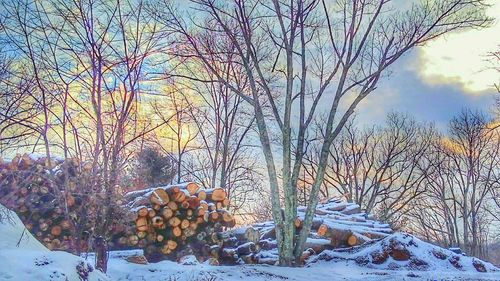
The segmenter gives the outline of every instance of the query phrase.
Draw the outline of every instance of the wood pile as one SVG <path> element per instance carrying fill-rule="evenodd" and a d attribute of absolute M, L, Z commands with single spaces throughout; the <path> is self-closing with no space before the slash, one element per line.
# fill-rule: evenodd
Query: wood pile
<path fill-rule="evenodd" d="M 374 240 L 383 238 L 394 232 L 388 224 L 376 221 L 373 217 L 361 211 L 359 205 L 352 203 L 347 203 L 340 200 L 333 199 L 323 204 L 318 204 L 313 221 L 310 234 L 306 242 L 305 250 L 302 256 L 303 261 L 326 250 L 340 248 L 356 246 Z M 252 227 L 258 230 L 261 236 L 257 246 L 262 250 L 254 255 L 252 263 L 262 263 L 274 265 L 278 260 L 277 246 L 274 226 L 274 222 L 270 221 L 268 222 L 254 224 Z M 304 216 L 306 211 L 306 207 L 298 207 L 298 215 L 295 222 L 297 236 L 302 226 Z"/>
<path fill-rule="evenodd" d="M 221 232 L 219 228 L 210 228 L 210 224 L 205 223 L 198 228 L 203 229 L 208 226 L 210 231 L 213 229 L 216 233 L 211 240 L 189 240 L 192 242 L 181 242 L 176 244 L 178 248 L 167 252 L 167 259 L 181 261 L 184 256 L 195 254 L 199 261 L 207 260 L 212 264 L 232 265 L 239 264 L 264 264 L 275 265 L 278 261 L 277 245 L 273 221 L 255 224 Z M 306 243 L 302 258 L 303 262 L 327 250 L 354 246 L 370 241 L 386 237 L 393 232 L 388 224 L 381 223 L 361 211 L 358 205 L 337 200 L 331 200 L 323 204 L 319 204 L 316 210 L 311 231 Z M 296 222 L 296 235 L 300 231 L 306 209 L 299 206 Z M 163 247 L 164 243 L 153 242 L 147 245 L 145 252 L 149 253 L 154 250 Z M 154 224 L 147 229 L 157 235 Z M 140 236 L 146 236 L 150 235 L 148 231 Z M 143 224 L 137 224 L 138 228 Z M 146 210 L 142 211 L 146 215 Z"/>
<path fill-rule="evenodd" d="M 152 262 L 165 259 L 178 260 L 185 256 L 194 255 L 201 261 L 209 260 L 211 264 L 225 264 L 258 263 L 275 264 L 278 259 L 274 223 L 271 221 L 229 230 L 235 226 L 235 218 L 225 209 L 229 204 L 226 192 L 222 188 L 202 189 L 195 183 L 185 183 L 130 192 L 121 197 L 116 198 L 115 203 L 126 207 L 113 222 L 106 233 L 109 249 L 114 250 L 121 249 L 142 248 L 148 260 Z M 87 250 L 89 243 L 88 239 L 96 224 L 99 205 L 99 192 L 86 186 L 91 174 L 88 165 L 74 159 L 52 160 L 49 168 L 47 158 L 28 155 L 19 155 L 9 162 L 0 161 L 0 203 L 17 213 L 27 228 L 40 241 L 49 249 L 82 252 Z M 337 200 L 331 200 L 317 206 L 311 230 L 303 256 L 304 260 L 325 250 L 359 245 L 372 240 L 382 238 L 392 233 L 390 226 L 379 222 L 369 215 L 362 212 L 358 205 Z M 299 207 L 295 223 L 297 235 L 302 227 L 305 211 L 305 207 Z"/>
<path fill-rule="evenodd" d="M 65 209 L 68 208 L 70 212 L 81 204 L 79 200 L 71 194 L 73 190 L 69 189 L 67 193 L 60 191 L 52 178 L 56 176 L 48 173 L 48 163 L 47 159 L 43 157 L 35 158 L 29 154 L 15 156 L 10 162 L 4 162 L 0 163 L 0 199 L 2 204 L 8 208 L 16 212 L 27 228 L 33 235 L 49 249 L 66 250 L 76 247 L 76 242 L 71 235 L 74 229 L 74 224 L 70 217 L 65 215 Z M 71 161 L 53 160 L 51 165 L 60 167 L 64 166 L 70 173 L 74 173 L 73 167 L 75 163 Z M 67 201 L 65 207 L 62 201 Z M 71 187 L 76 187 L 76 185 L 68 185 Z"/>
<path fill-rule="evenodd" d="M 51 159 L 50 164 L 46 157 L 40 157 L 33 155 L 18 155 L 8 162 L 0 161 L 0 203 L 16 212 L 29 231 L 43 244 L 51 250 L 62 250 L 75 253 L 87 251 L 91 234 L 97 218 L 96 214 L 99 202 L 95 190 L 84 188 L 85 184 L 91 176 L 88 163 L 81 163 L 76 159 Z M 110 230 L 107 236 L 111 238 L 109 243 L 111 249 L 119 249 L 129 247 L 128 236 L 133 234 L 133 228 L 127 226 L 118 220 Z"/>
<path fill-rule="evenodd" d="M 135 223 L 136 233 L 128 237 L 129 245 L 136 245 L 144 249 L 144 253 L 148 260 L 153 262 L 165 259 L 177 260 L 186 255 L 194 255 L 201 260 L 212 258 L 219 259 L 223 252 L 223 244 L 234 240 L 237 235 L 230 232 L 222 233 L 223 227 L 235 227 L 235 219 L 225 208 L 230 204 L 225 190 L 221 188 L 201 189 L 198 184 L 190 182 L 182 184 L 166 186 L 131 192 L 125 195 L 124 199 L 128 202 L 127 207 L 136 214 Z"/>
<path fill-rule="evenodd" d="M 135 221 L 136 234 L 128 238 L 130 242 L 143 248 L 148 261 L 154 262 L 166 259 L 180 261 L 186 256 L 194 256 L 200 261 L 208 261 L 211 265 L 260 264 L 276 265 L 278 261 L 277 245 L 273 221 L 223 231 L 223 227 L 234 227 L 234 218 L 223 209 L 227 204 L 224 189 L 202 190 L 194 183 L 147 189 L 127 194 L 124 198 L 130 202 L 127 206 L 137 214 Z M 381 223 L 361 211 L 358 205 L 337 200 L 331 200 L 324 204 L 319 204 L 316 210 L 311 231 L 302 257 L 303 261 L 326 250 L 354 246 L 385 237 L 393 232 L 388 224 Z M 306 209 L 299 206 L 296 222 L 296 234 L 300 231 Z"/>

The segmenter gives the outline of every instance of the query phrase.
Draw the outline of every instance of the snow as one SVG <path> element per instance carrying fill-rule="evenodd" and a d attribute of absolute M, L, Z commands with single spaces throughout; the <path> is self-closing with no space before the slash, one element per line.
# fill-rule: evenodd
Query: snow
<path fill-rule="evenodd" d="M 343 280 L 375 281 L 404 280 L 489 280 L 500 280 L 500 271 L 491 264 L 484 262 L 488 272 L 484 273 L 477 272 L 472 265 L 474 258 L 462 256 L 461 261 L 465 267 L 459 270 L 451 265 L 447 260 L 440 260 L 432 255 L 432 250 L 439 250 L 449 257 L 454 256 L 452 252 L 432 245 L 406 234 L 396 233 L 376 242 L 354 248 L 334 251 L 324 251 L 323 258 L 327 256 L 333 258 L 329 260 L 318 258 L 309 262 L 304 268 L 285 268 L 276 266 L 262 265 L 212 266 L 205 263 L 198 263 L 187 257 L 189 264 L 182 265 L 171 261 L 165 261 L 143 265 L 130 263 L 125 260 L 128 256 L 140 255 L 142 251 L 119 251 L 111 253 L 108 274 L 113 280 L 122 281 L 142 280 L 163 281 L 173 280 L 180 281 L 239 281 L 243 280 L 260 281 L 279 281 L 287 280 L 294 281 L 311 280 L 320 281 Z M 409 262 L 389 260 L 385 264 L 371 266 L 361 265 L 356 262 L 356 257 L 365 256 L 374 251 L 380 251 L 392 241 L 396 241 L 403 244 L 408 244 L 412 253 L 419 258 L 424 259 L 429 263 L 429 267 L 424 269 L 404 267 Z M 276 255 L 274 251 L 261 251 L 261 255 Z M 400 265 L 397 269 L 393 264 Z"/>
<path fill-rule="evenodd" d="M 422 271 L 403 269 L 395 270 L 368 268 L 360 266 L 349 260 L 343 260 L 313 263 L 303 268 L 285 268 L 276 266 L 260 265 L 212 266 L 207 264 L 183 265 L 170 261 L 163 261 L 158 263 L 142 265 L 129 263 L 124 259 L 128 256 L 139 253 L 136 251 L 120 251 L 111 253 L 108 273 L 112 280 L 121 281 L 147 280 L 152 281 L 167 281 L 171 280 L 182 281 L 240 281 L 244 280 L 259 281 L 281 281 L 285 280 L 296 281 L 313 280 L 317 281 L 348 280 L 372 281 L 379 280 L 383 281 L 396 280 L 489 280 L 500 280 L 500 273 L 496 272 L 486 273 L 479 273 L 475 271 L 459 271 L 446 268 L 426 271 Z M 437 270 L 439 270 L 439 278 L 435 278 Z"/>
<path fill-rule="evenodd" d="M 325 263 L 330 263 L 333 261 L 350 261 L 367 268 L 382 270 L 407 270 L 430 271 L 472 273 L 483 278 L 483 273 L 479 273 L 474 266 L 474 263 L 482 264 L 487 271 L 500 280 L 500 269 L 489 263 L 485 262 L 473 257 L 467 257 L 425 242 L 411 235 L 402 233 L 395 233 L 381 240 L 356 247 L 348 249 L 326 250 L 319 255 L 310 260 L 308 264 Z M 408 251 L 410 258 L 407 260 L 396 260 L 390 255 L 387 256 L 387 260 L 380 264 L 374 263 L 375 255 L 379 256 L 386 252 L 390 251 L 390 249 L 396 249 L 402 251 Z M 456 266 L 451 262 L 455 262 Z"/>
<path fill-rule="evenodd" d="M 177 187 L 181 188 L 181 192 L 185 192 L 186 196 L 190 196 L 189 192 L 182 188 L 184 188 L 192 182 L 186 182 L 177 184 L 169 185 L 164 185 L 137 190 L 128 192 L 124 196 L 127 202 L 125 207 L 134 212 L 144 207 L 149 203 L 150 198 L 154 191 L 160 188 L 166 190 L 171 189 L 169 188 Z"/>
<path fill-rule="evenodd" d="M 389 224 L 380 222 L 376 220 L 369 215 L 361 211 L 360 206 L 354 203 L 343 202 L 343 201 L 336 199 L 332 199 L 322 204 L 318 204 L 314 216 L 313 221 L 317 224 L 324 224 L 330 229 L 345 230 L 349 230 L 352 234 L 362 238 L 362 241 L 369 241 L 373 239 L 382 238 L 390 235 L 393 231 Z M 274 229 L 274 221 L 267 221 L 269 222 L 258 223 L 251 225 L 255 228 L 258 229 L 262 236 Z M 300 205 L 297 209 L 297 217 L 303 221 L 305 216 L 306 207 Z M 319 238 L 316 229 L 311 230 L 309 237 L 312 238 Z"/>
<path fill-rule="evenodd" d="M 214 266 L 205 263 L 199 263 L 192 257 L 186 257 L 181 264 L 170 261 L 163 261 L 158 263 L 140 264 L 128 262 L 126 257 L 142 255 L 142 250 L 114 251 L 110 253 L 107 276 L 95 269 L 89 272 L 88 281 L 134 281 L 138 280 L 159 281 L 238 281 L 247 280 L 256 281 L 311 280 L 320 281 L 343 280 L 375 281 L 402 280 L 489 280 L 500 280 L 500 271 L 491 264 L 483 262 L 488 272 L 484 273 L 477 272 L 472 263 L 475 258 L 462 256 L 424 242 L 410 235 L 395 233 L 379 241 L 375 241 L 350 249 L 328 250 L 311 260 L 304 268 L 285 268 L 276 266 L 262 265 Z M 24 280 L 56 281 L 61 280 L 76 281 L 85 280 L 80 278 L 76 269 L 78 265 L 88 268 L 94 261 L 94 254 L 83 257 L 78 257 L 65 252 L 49 251 L 27 232 L 20 241 L 20 237 L 24 227 L 15 214 L 11 213 L 12 220 L 0 223 L 0 280 L 26 281 Z M 427 268 L 413 269 L 407 266 L 408 261 L 395 261 L 390 259 L 385 263 L 377 265 L 360 265 L 355 258 L 364 257 L 375 251 L 382 251 L 386 246 L 391 245 L 391 241 L 396 241 L 407 246 L 415 256 L 429 263 Z M 460 256 L 461 269 L 454 268 L 447 259 L 443 260 L 438 259 L 432 254 L 432 250 L 439 250 L 449 257 Z M 276 250 L 261 251 L 262 258 L 276 256 Z M 308 242 L 327 243 L 324 239 L 309 239 Z"/>
<path fill-rule="evenodd" d="M 86 280 L 91 281 L 104 281 L 113 280 L 101 272 L 94 269 L 92 265 L 93 261 L 85 261 L 84 259 L 65 252 L 54 251 L 50 251 L 35 239 L 25 228 L 17 216 L 0 205 L 0 212 L 8 212 L 11 219 L 0 222 L 0 280 L 24 281 L 24 280 L 79 281 L 86 271 L 88 275 Z M 80 276 L 76 267 L 80 268 L 81 275 Z"/>
<path fill-rule="evenodd" d="M 288 280 L 292 281 L 307 280 L 323 281 L 338 280 L 350 280 L 369 281 L 380 280 L 384 281 L 397 280 L 500 280 L 500 270 L 489 263 L 483 262 L 488 272 L 484 273 L 478 272 L 471 263 L 476 259 L 469 257 L 461 257 L 460 263 L 464 266 L 460 269 L 455 268 L 447 259 L 443 260 L 439 259 L 432 254 L 432 250 L 442 252 L 449 258 L 457 255 L 452 252 L 424 242 L 410 235 L 399 233 L 395 233 L 383 239 L 350 249 L 343 249 L 327 251 L 310 261 L 304 268 L 285 268 L 277 266 L 261 265 L 214 266 L 204 263 L 198 263 L 189 257 L 181 264 L 170 261 L 165 261 L 143 265 L 130 263 L 125 260 L 128 256 L 141 255 L 141 251 L 125 251 L 113 252 L 110 257 L 109 270 L 108 274 L 114 280 L 120 281 L 147 280 L 159 281 L 163 280 L 192 281 L 216 280 L 235 281 L 247 280 L 256 281 L 269 281 Z M 408 266 L 409 261 L 396 261 L 390 258 L 385 263 L 377 265 L 363 265 L 355 260 L 360 257 L 365 257 L 373 252 L 381 251 L 390 244 L 399 249 L 404 244 L 414 257 L 425 260 L 429 265 L 425 268 Z M 276 249 L 268 251 L 262 251 L 258 254 L 264 259 L 268 256 L 271 262 L 277 255 Z M 322 242 L 322 240 L 309 239 L 313 242 Z M 439 278 L 435 275 L 439 271 Z"/>
<path fill-rule="evenodd" d="M 3 159 L 6 162 L 12 162 L 12 161 L 14 158 L 15 157 L 26 155 L 27 156 L 31 159 L 36 161 L 37 160 L 43 159 L 46 158 L 46 153 L 38 153 L 34 152 L 36 153 L 26 153 L 22 155 L 21 154 L 17 154 L 12 157 L 7 157 Z M 54 161 L 63 161 L 64 159 L 64 157 L 57 155 L 51 155 L 51 159 Z"/>
<path fill-rule="evenodd" d="M 3 223 L 0 223 L 0 250 L 8 250 L 21 248 L 25 250 L 39 251 L 46 252 L 50 251 L 46 248 L 27 231 L 18 216 L 13 213 L 6 208 L 0 204 L 0 211 L 3 215 L 3 213 L 8 214 L 4 219 Z"/>

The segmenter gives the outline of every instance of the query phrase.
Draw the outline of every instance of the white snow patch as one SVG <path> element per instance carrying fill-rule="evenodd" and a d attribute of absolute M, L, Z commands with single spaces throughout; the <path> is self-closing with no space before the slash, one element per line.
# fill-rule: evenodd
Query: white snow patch
<path fill-rule="evenodd" d="M 79 281 L 83 280 L 77 271 L 77 265 L 83 270 L 89 271 L 86 281 L 104 281 L 113 280 L 101 272 L 94 269 L 91 265 L 94 260 L 86 261 L 81 258 L 65 252 L 55 251 L 50 251 L 34 238 L 29 231 L 25 230 L 24 226 L 16 214 L 6 209 L 4 206 L 0 205 L 0 212 L 4 212 L 9 213 L 10 220 L 3 220 L 0 224 L 0 280 L 24 281 L 30 280 L 49 281 Z"/>

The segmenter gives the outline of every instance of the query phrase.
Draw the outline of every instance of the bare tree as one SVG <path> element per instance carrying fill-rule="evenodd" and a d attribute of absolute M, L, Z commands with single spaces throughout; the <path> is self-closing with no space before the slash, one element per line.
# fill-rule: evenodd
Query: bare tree
<path fill-rule="evenodd" d="M 185 170 L 185 157 L 193 150 L 197 148 L 194 142 L 199 132 L 194 126 L 191 111 L 196 110 L 185 94 L 179 89 L 168 92 L 162 102 L 155 102 L 153 106 L 155 113 L 169 130 L 169 134 L 161 131 L 154 132 L 155 137 L 153 141 L 166 153 L 172 152 L 174 156 L 176 164 L 176 175 L 175 179 L 178 183 L 186 179 L 187 173 Z"/>
<path fill-rule="evenodd" d="M 141 109 L 140 99 L 142 95 L 158 92 L 159 88 L 145 82 L 152 77 L 145 71 L 152 63 L 156 66 L 167 60 L 164 56 L 158 61 L 161 39 L 157 35 L 156 23 L 144 14 L 144 1 L 123 2 L 117 1 L 96 2 L 88 1 L 47 0 L 43 1 L 2 1 L 1 6 L 0 39 L 19 59 L 21 67 L 15 74 L 18 78 L 25 76 L 22 71 L 27 71 L 29 79 L 29 87 L 22 90 L 30 97 L 22 103 L 25 107 L 28 102 L 41 113 L 18 125 L 31 128 L 40 135 L 48 160 L 54 154 L 80 158 L 80 160 L 92 159 L 92 181 L 83 188 L 88 196 L 96 196 L 103 199 L 98 215 L 96 230 L 102 234 L 106 231 L 116 209 L 113 198 L 118 191 L 120 173 L 132 153 L 128 148 L 145 135 L 162 125 L 162 121 L 152 120 L 140 114 Z"/>
<path fill-rule="evenodd" d="M 21 147 L 28 144 L 31 136 L 37 132 L 37 125 L 33 120 L 38 111 L 36 107 L 31 106 L 33 102 L 30 98 L 29 94 L 32 90 L 32 82 L 27 74 L 25 79 L 20 79 L 16 76 L 14 71 L 13 60 L 6 55 L 0 57 L 0 153 L 5 153 Z"/>
<path fill-rule="evenodd" d="M 425 235 L 427 239 L 438 242 L 446 246 L 462 246 L 464 250 L 472 255 L 485 257 L 488 238 L 490 221 L 494 218 L 495 211 L 491 212 L 490 206 L 491 200 L 490 194 L 498 191 L 499 187 L 500 140 L 498 130 L 491 130 L 491 120 L 482 113 L 465 110 L 450 121 L 449 135 L 441 138 L 435 153 L 437 172 L 429 176 L 427 180 L 429 189 L 425 197 L 415 203 L 415 207 L 410 217 L 416 218 L 414 230 Z"/>
<path fill-rule="evenodd" d="M 339 137 L 331 147 L 329 160 L 321 193 L 324 197 L 328 198 L 335 194 L 343 196 L 350 202 L 354 202 L 360 205 L 367 213 L 375 213 L 382 220 L 397 223 L 410 209 L 408 204 L 426 191 L 426 178 L 435 171 L 434 162 L 429 161 L 431 150 L 430 145 L 436 136 L 436 132 L 431 126 L 418 124 L 407 115 L 393 113 L 388 115 L 386 126 L 361 130 L 356 127 L 353 122 L 348 123 Z M 311 156 L 307 154 L 304 169 L 308 178 L 314 178 L 314 174 L 318 169 L 318 152 L 311 149 Z"/>
<path fill-rule="evenodd" d="M 197 138 L 197 148 L 190 157 L 189 174 L 200 182 L 210 187 L 219 186 L 226 190 L 231 203 L 229 209 L 234 212 L 244 206 L 252 190 L 251 186 L 256 187 L 260 182 L 260 175 L 256 169 L 258 160 L 252 151 L 255 146 L 251 135 L 255 119 L 252 115 L 251 109 L 241 97 L 235 93 L 224 83 L 220 82 L 214 74 L 202 64 L 203 72 L 196 67 L 185 66 L 183 70 L 192 79 L 184 79 L 183 87 L 192 93 L 188 99 L 194 100 L 189 108 L 188 112 L 198 133 Z M 221 76 L 228 77 L 232 76 L 239 80 L 241 86 L 245 87 L 246 76 L 242 68 L 234 60 L 234 52 L 208 54 L 212 66 Z M 215 44 L 225 38 L 219 38 L 216 32 L 205 38 Z M 231 45 L 230 40 L 227 44 Z"/>
<path fill-rule="evenodd" d="M 412 6 L 409 10 L 403 11 L 392 6 L 389 1 L 338 1 L 334 3 L 315 1 L 272 1 L 268 3 L 260 1 L 216 1 L 194 0 L 198 19 L 203 16 L 210 25 L 200 25 L 198 20 L 187 21 L 185 17 L 174 15 L 174 11 L 168 3 L 164 5 L 166 10 L 154 14 L 167 28 L 174 29 L 190 47 L 183 56 L 199 60 L 223 83 L 253 107 L 261 144 L 265 158 L 271 192 L 273 211 L 280 254 L 280 264 L 287 265 L 299 264 L 300 258 L 312 221 L 325 171 L 331 145 L 361 100 L 374 91 L 378 82 L 389 66 L 412 48 L 453 30 L 484 26 L 490 20 L 484 17 L 482 1 L 427 1 Z M 299 236 L 295 236 L 294 221 L 296 216 L 297 198 L 297 184 L 305 150 L 306 138 L 315 118 L 323 111 L 327 117 L 321 128 L 324 136 L 316 176 L 312 186 L 303 228 Z M 207 42 L 205 33 L 215 31 L 230 41 L 235 48 L 235 60 L 243 67 L 248 78 L 249 91 L 243 91 L 237 80 L 222 76 L 212 65 L 207 54 L 228 52 L 227 44 Z M 276 157 L 270 134 L 274 127 L 279 130 L 280 156 Z M 280 201 L 280 188 L 284 194 L 284 205 Z M 266 114 L 266 105 L 270 109 L 271 119 Z"/>
<path fill-rule="evenodd" d="M 465 111 L 453 119 L 450 124 L 450 140 L 452 146 L 448 152 L 448 157 L 450 157 L 455 173 L 454 185 L 458 188 L 461 200 L 458 202 L 461 212 L 463 227 L 463 242 L 466 246 L 472 255 L 481 255 L 480 242 L 480 217 L 489 192 L 498 185 L 496 171 L 498 166 L 500 146 L 498 135 L 495 131 L 491 131 L 488 125 L 490 122 L 483 114 L 469 111 Z"/>

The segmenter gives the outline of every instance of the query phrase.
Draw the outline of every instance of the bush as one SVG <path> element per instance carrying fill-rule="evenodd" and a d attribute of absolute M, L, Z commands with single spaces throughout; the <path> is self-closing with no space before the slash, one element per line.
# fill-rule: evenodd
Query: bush
<path fill-rule="evenodd" d="M 136 166 L 134 170 L 135 177 L 142 180 L 146 184 L 149 186 L 164 185 L 170 183 L 176 174 L 175 165 L 173 158 L 168 154 L 163 154 L 156 149 L 152 147 L 146 147 L 136 155 Z"/>

